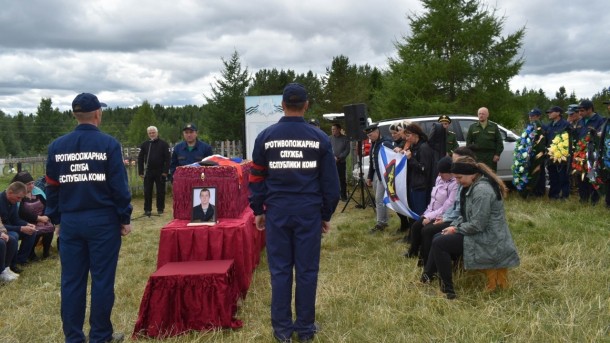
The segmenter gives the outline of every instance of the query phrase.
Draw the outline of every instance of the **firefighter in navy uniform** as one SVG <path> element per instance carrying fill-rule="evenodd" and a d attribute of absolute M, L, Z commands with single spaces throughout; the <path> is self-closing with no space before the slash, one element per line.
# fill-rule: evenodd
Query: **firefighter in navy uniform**
<path fill-rule="evenodd" d="M 306 122 L 303 116 L 308 107 L 307 92 L 301 84 L 291 83 L 284 88 L 282 105 L 285 115 L 275 124 L 262 131 L 256 139 L 252 154 L 253 164 L 250 177 L 250 205 L 256 216 L 256 225 L 259 230 L 266 229 L 266 247 L 272 287 L 271 318 L 274 336 L 279 342 L 290 342 L 295 331 L 301 341 L 312 339 L 319 328 L 315 322 L 315 304 L 322 233 L 330 230 L 330 220 L 340 198 L 338 174 L 333 153 L 329 139 L 324 132 Z M 296 291 L 295 295 L 296 317 L 294 322 L 291 309 L 292 297 L 293 269 L 296 277 Z"/>
<path fill-rule="evenodd" d="M 131 199 L 126 171 L 123 163 L 121 147 L 117 140 L 97 129 L 101 122 L 103 105 L 94 94 L 81 93 L 73 100 L 72 109 L 78 124 L 74 131 L 55 140 L 49 147 L 46 167 L 47 195 L 46 213 L 54 224 L 60 224 L 61 230 L 59 237 L 61 270 L 61 312 L 65 342 L 86 342 L 83 328 L 86 306 L 88 275 L 91 274 L 90 329 L 88 341 L 92 343 L 123 341 L 123 334 L 113 334 L 111 315 L 114 299 L 114 284 L 121 241 L 121 237 L 130 233 Z"/>
<path fill-rule="evenodd" d="M 213 151 L 210 145 L 202 141 L 197 138 L 197 128 L 194 124 L 190 123 L 183 128 L 183 133 L 184 141 L 177 144 L 174 148 L 172 153 L 169 171 L 170 175 L 170 180 L 173 181 L 173 176 L 177 167 L 187 165 L 198 162 L 207 157 L 213 155 Z"/>

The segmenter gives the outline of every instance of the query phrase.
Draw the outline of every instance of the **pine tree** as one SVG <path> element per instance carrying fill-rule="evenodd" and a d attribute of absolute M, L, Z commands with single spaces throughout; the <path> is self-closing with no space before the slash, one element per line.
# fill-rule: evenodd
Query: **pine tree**
<path fill-rule="evenodd" d="M 389 59 L 389 71 L 384 82 L 383 91 L 378 93 L 380 106 L 387 112 L 414 115 L 445 113 L 471 113 L 481 106 L 489 106 L 494 114 L 498 113 L 498 109 L 508 106 L 512 96 L 509 87 L 509 80 L 518 74 L 523 64 L 523 60 L 518 54 L 524 35 L 524 27 L 506 36 L 502 36 L 504 18 L 496 17 L 496 10 L 490 10 L 477 0 L 422 0 L 425 12 L 420 15 L 415 14 L 409 17 L 412 34 L 404 37 L 404 42 L 396 43 L 397 56 Z"/>
<path fill-rule="evenodd" d="M 203 128 L 198 129 L 205 131 L 211 140 L 238 140 L 245 141 L 245 103 L 244 98 L 250 82 L 250 78 L 247 68 L 242 69 L 239 55 L 236 50 L 229 60 L 222 59 L 224 70 L 221 71 L 221 78 L 216 80 L 216 85 L 212 85 L 212 95 L 209 97 L 204 95 L 207 102 L 207 104 L 204 108 Z"/>

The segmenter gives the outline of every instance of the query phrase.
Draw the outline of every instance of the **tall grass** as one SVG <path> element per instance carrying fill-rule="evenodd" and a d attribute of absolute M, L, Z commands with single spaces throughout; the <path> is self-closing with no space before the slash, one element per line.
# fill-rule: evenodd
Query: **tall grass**
<path fill-rule="evenodd" d="M 319 342 L 610 342 L 610 291 L 609 210 L 602 206 L 593 207 L 579 204 L 576 198 L 563 202 L 551 202 L 545 199 L 524 201 L 515 195 L 506 200 L 507 217 L 521 257 L 521 266 L 509 272 L 511 289 L 490 293 L 483 292 L 484 278 L 482 274 L 468 271 L 457 273 L 455 281 L 458 300 L 448 301 L 439 293 L 437 285 L 422 285 L 418 281 L 421 272 L 414 259 L 405 259 L 402 255 L 406 248 L 391 228 L 383 234 L 369 235 L 368 230 L 374 223 L 373 209 L 355 209 L 352 204 L 341 214 L 342 203 L 333 218 L 333 230 L 323 238 L 321 265 L 318 290 L 317 319 L 323 328 L 315 339 Z M 61 342 L 63 338 L 59 313 L 59 261 L 53 249 L 52 258 L 27 267 L 18 281 L 0 286 L 0 342 Z M 171 211 L 160 217 L 135 219 L 133 234 L 124 238 L 119 261 L 113 321 L 116 330 L 131 334 L 136 320 L 140 302 L 148 277 L 155 270 L 159 231 L 171 218 Z M 237 314 L 244 324 L 242 329 L 191 333 L 164 340 L 168 342 L 272 342 L 269 314 L 270 290 L 268 269 L 264 256 L 253 277 L 252 285 Z M 142 199 L 134 199 L 135 217 L 142 214 Z M 399 226 L 396 216 L 392 216 L 390 228 Z"/>

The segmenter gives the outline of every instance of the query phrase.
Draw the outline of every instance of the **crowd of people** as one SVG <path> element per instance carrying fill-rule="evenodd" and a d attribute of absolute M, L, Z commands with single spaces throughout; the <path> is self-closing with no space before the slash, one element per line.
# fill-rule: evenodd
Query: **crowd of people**
<path fill-rule="evenodd" d="M 595 112 L 593 101 L 583 100 L 578 105 L 565 112 L 568 118 L 564 118 L 564 110 L 558 106 L 553 106 L 546 111 L 549 120 L 547 124 L 542 121 L 542 111 L 537 108 L 532 109 L 528 114 L 530 121 L 526 127 L 518 143 L 515 153 L 514 184 L 524 198 L 529 196 L 540 197 L 546 195 L 547 174 L 548 176 L 548 198 L 553 199 L 565 199 L 569 197 L 572 184 L 577 188 L 580 202 L 596 204 L 600 201 L 601 195 L 605 191 L 605 204 L 610 209 L 610 193 L 606 191 L 610 178 L 610 139 L 608 119 Z M 603 101 L 607 108 L 610 113 L 610 101 Z"/>
<path fill-rule="evenodd" d="M 478 112 L 479 121 L 470 127 L 467 139 L 471 144 L 467 147 L 459 147 L 453 133 L 447 131 L 447 126 L 452 120 L 446 115 L 441 116 L 428 136 L 419 125 L 408 121 L 390 125 L 389 129 L 393 142 L 382 136 L 376 123 L 364 129 L 372 143 L 369 171 L 367 183 L 375 188 L 375 197 L 377 217 L 375 226 L 369 231 L 373 234 L 385 230 L 389 218 L 383 199 L 386 191 L 379 165 L 379 150 L 384 146 L 404 155 L 407 161 L 407 178 L 406 187 L 399 196 L 406 198 L 410 209 L 416 214 L 413 219 L 404 214 L 399 214 L 401 224 L 398 231 L 408 231 L 404 239 L 410 246 L 403 256 L 418 259 L 418 266 L 422 268 L 421 283 L 429 283 L 438 277 L 441 289 L 449 300 L 457 297 L 452 279 L 453 266 L 462 261 L 463 269 L 483 271 L 487 279 L 486 289 L 490 291 L 508 287 L 507 269 L 519 265 L 519 257 L 504 214 L 503 198 L 507 195 L 506 185 L 495 175 L 496 164 L 503 149 L 502 140 L 496 125 L 488 121 L 489 113 L 487 108 L 482 107 Z"/>

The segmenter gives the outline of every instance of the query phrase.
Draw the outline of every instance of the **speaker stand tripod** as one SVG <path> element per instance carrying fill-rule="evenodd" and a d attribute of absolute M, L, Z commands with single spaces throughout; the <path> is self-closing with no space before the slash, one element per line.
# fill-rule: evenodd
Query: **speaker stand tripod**
<path fill-rule="evenodd" d="M 354 201 L 356 204 L 355 208 L 364 209 L 368 206 L 367 205 L 372 207 L 376 212 L 374 198 L 371 194 L 369 189 L 364 180 L 363 174 L 362 163 L 362 141 L 358 139 L 358 148 L 359 170 L 358 179 L 356 183 L 351 191 L 347 200 L 341 212 L 343 213 L 350 202 Z M 359 190 L 360 199 L 359 200 L 354 197 L 357 190 Z"/>

